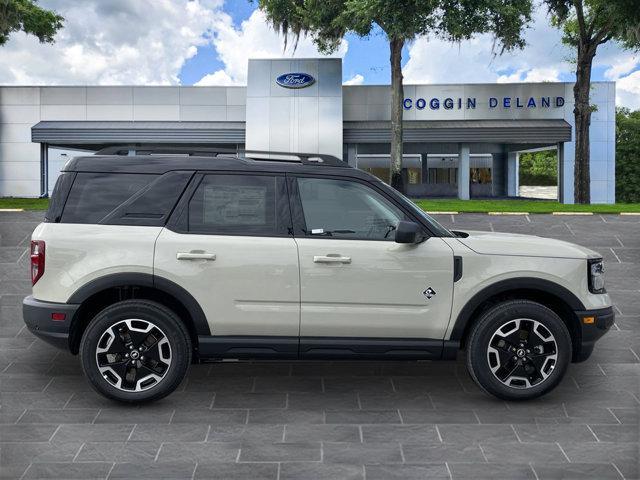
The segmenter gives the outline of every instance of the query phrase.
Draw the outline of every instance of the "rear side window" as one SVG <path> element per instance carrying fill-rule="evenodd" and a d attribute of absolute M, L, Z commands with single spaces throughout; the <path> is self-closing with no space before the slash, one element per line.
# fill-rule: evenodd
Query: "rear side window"
<path fill-rule="evenodd" d="M 158 175 L 144 174 L 94 173 L 78 173 L 69 194 L 62 216 L 62 222 L 69 223 L 80 223 L 97 224 L 110 213 L 124 202 L 144 188 L 155 179 Z"/>
<path fill-rule="evenodd" d="M 45 222 L 51 222 L 55 223 L 60 221 L 65 203 L 75 176 L 75 172 L 62 172 L 59 176 L 54 187 L 49 203 L 48 209 L 45 215 Z"/>
<path fill-rule="evenodd" d="M 204 176 L 189 203 L 187 214 L 188 232 L 195 233 L 234 235 L 279 236 L 288 234 L 289 219 L 284 177 L 252 175 L 241 175 L 212 174 Z"/>

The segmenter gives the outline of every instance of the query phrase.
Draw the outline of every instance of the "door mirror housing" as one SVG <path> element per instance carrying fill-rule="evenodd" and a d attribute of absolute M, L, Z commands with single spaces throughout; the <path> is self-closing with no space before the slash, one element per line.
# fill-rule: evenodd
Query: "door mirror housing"
<path fill-rule="evenodd" d="M 395 243 L 410 244 L 416 243 L 419 235 L 420 228 L 418 224 L 414 222 L 410 221 L 399 221 L 396 227 L 395 234 Z"/>

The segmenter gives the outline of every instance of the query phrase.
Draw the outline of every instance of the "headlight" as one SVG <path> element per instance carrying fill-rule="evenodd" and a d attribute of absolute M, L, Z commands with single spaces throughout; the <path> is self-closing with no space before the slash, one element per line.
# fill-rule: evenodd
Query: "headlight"
<path fill-rule="evenodd" d="M 588 260 L 588 274 L 589 292 L 597 294 L 605 293 L 604 265 L 602 259 Z"/>

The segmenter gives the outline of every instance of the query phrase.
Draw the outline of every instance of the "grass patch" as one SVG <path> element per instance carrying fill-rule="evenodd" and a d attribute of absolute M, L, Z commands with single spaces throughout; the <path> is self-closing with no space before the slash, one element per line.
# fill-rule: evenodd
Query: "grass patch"
<path fill-rule="evenodd" d="M 555 201 L 507 200 L 470 200 L 446 199 L 422 199 L 414 200 L 419 207 L 426 211 L 452 211 L 472 213 L 503 212 L 525 212 L 542 214 L 556 212 L 585 212 L 617 214 L 623 212 L 640 212 L 640 203 L 623 203 L 611 205 L 571 205 L 561 204 Z M 47 210 L 49 199 L 17 198 L 0 198 L 0 209 Z"/>
<path fill-rule="evenodd" d="M 0 199 L 0 209 L 13 209 L 36 210 L 47 210 L 49 203 L 49 199 L 45 198 L 22 198 L 4 197 Z"/>
<path fill-rule="evenodd" d="M 623 212 L 640 212 L 640 203 L 618 204 L 606 205 L 602 204 L 586 205 L 577 205 L 561 204 L 556 201 L 506 200 L 469 200 L 447 199 L 422 199 L 414 200 L 419 207 L 426 211 L 452 211 L 472 213 L 501 212 L 522 212 L 537 213 L 568 212 L 585 212 L 617 214 Z"/>

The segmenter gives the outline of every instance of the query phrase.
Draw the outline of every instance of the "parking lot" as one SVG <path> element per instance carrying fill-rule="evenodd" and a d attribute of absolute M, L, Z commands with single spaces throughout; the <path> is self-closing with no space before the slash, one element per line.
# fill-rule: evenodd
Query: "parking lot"
<path fill-rule="evenodd" d="M 590 361 L 572 365 L 563 383 L 547 397 L 529 403 L 507 403 L 484 395 L 469 379 L 462 361 L 433 363 L 325 362 L 212 363 L 192 366 L 187 379 L 177 392 L 158 402 L 142 407 L 123 406 L 100 397 L 85 383 L 77 358 L 37 340 L 24 327 L 21 314 L 21 299 L 30 292 L 27 246 L 31 232 L 42 216 L 42 212 L 0 213 L 0 478 L 167 478 L 238 479 L 458 479 L 639 478 L 640 346 L 640 217 L 611 215 L 575 216 L 533 215 L 529 216 L 445 215 L 438 218 L 448 227 L 536 234 L 570 241 L 599 250 L 606 260 L 607 287 L 616 304 L 616 326 L 599 342 Z"/>

